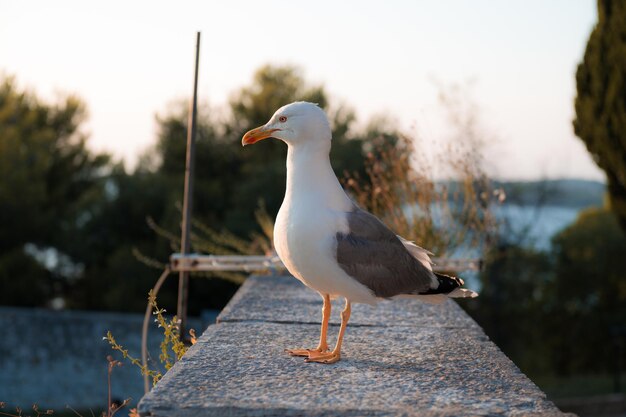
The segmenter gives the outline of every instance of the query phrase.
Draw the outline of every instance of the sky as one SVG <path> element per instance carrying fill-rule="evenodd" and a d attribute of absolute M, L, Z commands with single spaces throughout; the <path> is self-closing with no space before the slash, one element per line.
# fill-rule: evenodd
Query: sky
<path fill-rule="evenodd" d="M 109 151 L 132 166 L 139 153 L 155 142 L 156 134 L 155 114 L 166 112 L 169 103 L 191 96 L 196 30 L 202 33 L 198 100 L 215 108 L 225 107 L 231 94 L 251 81 L 252 73 L 266 63 L 301 66 L 308 81 L 324 85 L 334 102 L 352 105 L 363 124 L 372 115 L 383 114 L 397 121 L 405 132 L 438 141 L 450 134 L 443 110 L 438 101 L 439 86 L 465 85 L 468 99 L 475 103 L 481 129 L 492 138 L 486 151 L 490 171 L 497 178 L 527 180 L 564 177 L 604 180 L 604 175 L 591 160 L 582 142 L 574 136 L 571 122 L 574 117 L 573 101 L 576 91 L 574 74 L 597 16 L 594 0 L 546 0 L 332 1 L 154 1 L 20 1 L 0 0 L 0 72 L 16 76 L 19 86 L 32 89 L 43 98 L 51 101 L 60 94 L 78 94 L 87 103 L 90 117 L 86 126 L 92 149 Z"/>

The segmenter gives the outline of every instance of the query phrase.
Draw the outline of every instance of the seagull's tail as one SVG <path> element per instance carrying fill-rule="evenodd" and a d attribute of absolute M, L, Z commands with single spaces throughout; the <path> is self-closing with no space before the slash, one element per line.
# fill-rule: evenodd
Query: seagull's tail
<path fill-rule="evenodd" d="M 439 304 L 444 302 L 449 298 L 473 298 L 478 296 L 478 293 L 468 289 L 461 288 L 465 283 L 462 279 L 438 273 L 434 273 L 439 283 L 438 287 L 431 289 L 426 292 L 415 294 L 406 294 L 397 296 L 393 298 L 416 298 L 423 302 L 430 304 Z"/>
<path fill-rule="evenodd" d="M 439 287 L 429 290 L 428 292 L 420 293 L 419 298 L 423 301 L 433 303 L 439 303 L 445 301 L 448 297 L 453 298 L 473 298 L 478 296 L 478 293 L 468 289 L 460 288 L 465 284 L 462 279 L 438 273 L 434 273 L 439 283 Z"/>

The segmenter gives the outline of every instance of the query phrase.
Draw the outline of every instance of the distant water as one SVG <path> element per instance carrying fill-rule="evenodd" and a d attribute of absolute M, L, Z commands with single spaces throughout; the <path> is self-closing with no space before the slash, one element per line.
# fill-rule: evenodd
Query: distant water
<path fill-rule="evenodd" d="M 577 216 L 585 208 L 579 207 L 555 206 L 545 206 L 538 208 L 527 205 L 505 204 L 494 209 L 495 216 L 501 225 L 500 230 L 501 235 L 507 237 L 511 243 L 517 243 L 539 250 L 546 251 L 550 249 L 552 237 L 576 220 Z M 466 281 L 467 287 L 480 292 L 481 286 L 477 271 L 465 271 L 459 275 Z M 451 257 L 467 258 L 480 257 L 480 254 L 473 250 L 460 250 Z"/>
<path fill-rule="evenodd" d="M 510 242 L 541 250 L 546 250 L 550 249 L 552 237 L 575 221 L 579 213 L 588 207 L 580 206 L 550 205 L 540 206 L 507 203 L 491 208 L 500 226 L 500 234 L 508 238 Z M 430 210 L 435 219 L 435 224 L 441 227 L 440 211 L 437 206 L 433 205 Z M 471 257 L 466 248 L 459 248 L 451 257 Z M 409 217 L 420 210 L 405 208 L 405 214 Z"/>
<path fill-rule="evenodd" d="M 523 245 L 542 250 L 548 250 L 551 245 L 551 238 L 556 234 L 575 221 L 579 213 L 583 208 L 577 207 L 555 206 L 548 206 L 538 207 L 510 204 L 504 204 L 494 210 L 496 217 L 502 224 L 501 228 L 503 233 L 510 237 L 513 242 L 520 240 Z"/>

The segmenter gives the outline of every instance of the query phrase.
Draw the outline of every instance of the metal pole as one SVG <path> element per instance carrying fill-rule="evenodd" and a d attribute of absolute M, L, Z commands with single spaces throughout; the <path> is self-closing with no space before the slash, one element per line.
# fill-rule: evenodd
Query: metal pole
<path fill-rule="evenodd" d="M 184 187 L 184 195 L 182 219 L 181 253 L 184 254 L 188 253 L 190 249 L 190 226 L 192 213 L 193 195 L 193 185 L 195 144 L 197 101 L 198 70 L 199 64 L 200 35 L 197 31 L 193 97 L 190 104 L 186 155 L 186 163 Z M 186 341 L 186 327 L 188 296 L 188 285 L 189 277 L 188 272 L 182 271 L 179 275 L 178 301 L 177 306 L 177 314 L 179 321 L 179 331 L 181 340 Z"/>

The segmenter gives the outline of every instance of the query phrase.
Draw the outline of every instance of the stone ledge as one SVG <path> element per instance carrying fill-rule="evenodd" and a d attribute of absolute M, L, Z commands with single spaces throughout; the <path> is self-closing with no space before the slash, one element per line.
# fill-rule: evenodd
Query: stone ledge
<path fill-rule="evenodd" d="M 139 413 L 144 416 L 323 416 L 376 416 L 521 415 L 563 415 L 537 387 L 491 342 L 476 323 L 451 301 L 439 306 L 432 306 L 409 300 L 381 303 L 377 308 L 355 305 L 347 332 L 341 362 L 330 366 L 303 363 L 302 358 L 293 358 L 282 352 L 285 347 L 313 346 L 317 342 L 321 304 L 320 297 L 290 277 L 251 277 L 220 315 L 218 324 L 209 327 L 189 351 L 139 403 Z M 333 340 L 337 331 L 330 331 Z"/>
<path fill-rule="evenodd" d="M 217 322 L 247 322 L 252 321 L 286 323 L 320 324 L 322 299 L 316 292 L 309 290 L 293 277 L 250 277 L 217 318 Z M 423 327 L 480 328 L 454 301 L 450 300 L 443 305 L 434 306 L 412 300 L 404 300 L 384 301 L 375 306 L 354 303 L 348 328 L 359 326 L 408 327 L 419 329 Z M 339 312 L 343 307 L 343 299 L 333 300 L 333 312 L 330 324 L 338 326 L 340 322 Z"/>

